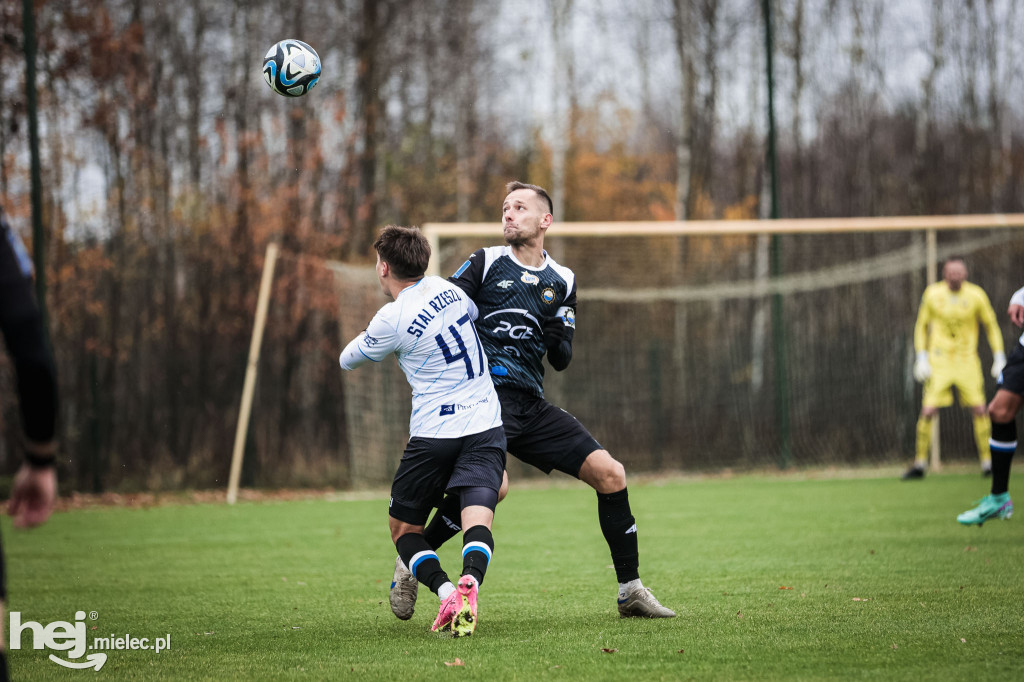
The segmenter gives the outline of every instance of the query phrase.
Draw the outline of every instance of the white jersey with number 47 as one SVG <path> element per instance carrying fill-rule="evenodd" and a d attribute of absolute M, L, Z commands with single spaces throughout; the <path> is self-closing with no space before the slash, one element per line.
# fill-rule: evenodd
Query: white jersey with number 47
<path fill-rule="evenodd" d="M 401 291 L 394 301 L 381 308 L 369 323 L 367 329 L 346 346 L 340 357 L 341 368 L 351 370 L 368 361 L 379 362 L 393 352 L 412 387 L 412 412 L 410 422 L 410 436 L 433 438 L 456 438 L 485 431 L 501 425 L 500 405 L 488 372 L 488 363 L 473 323 L 478 314 L 476 306 L 460 288 L 439 277 L 430 276 Z"/>

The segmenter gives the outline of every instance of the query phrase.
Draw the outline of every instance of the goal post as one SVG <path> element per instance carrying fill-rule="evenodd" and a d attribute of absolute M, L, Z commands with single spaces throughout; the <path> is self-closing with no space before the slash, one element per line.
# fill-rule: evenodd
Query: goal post
<path fill-rule="evenodd" d="M 238 492 L 247 433 L 258 370 L 258 365 L 273 279 L 274 270 L 279 250 L 278 243 L 271 241 L 267 247 L 261 279 L 244 383 L 236 429 L 226 499 L 229 506 L 236 502 Z"/>

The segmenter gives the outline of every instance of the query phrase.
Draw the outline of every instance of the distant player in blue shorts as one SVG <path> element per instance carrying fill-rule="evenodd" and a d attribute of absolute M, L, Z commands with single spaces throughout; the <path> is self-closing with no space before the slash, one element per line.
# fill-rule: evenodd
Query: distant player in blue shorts
<path fill-rule="evenodd" d="M 1024 334 L 1008 356 L 1006 365 L 998 377 L 996 394 L 987 407 L 992 423 L 990 446 L 992 463 L 992 480 L 990 494 L 984 497 L 976 507 L 958 515 L 957 520 L 964 525 L 981 525 L 989 519 L 1007 519 L 1012 516 L 1013 506 L 1008 490 L 1008 485 L 1012 459 L 1017 445 L 1017 428 L 1015 419 L 1024 401 Z M 1019 327 L 1024 327 L 1024 287 L 1012 294 L 1008 310 L 1011 321 Z"/>
<path fill-rule="evenodd" d="M 476 326 L 489 360 L 489 371 L 501 401 L 503 422 L 510 454 L 548 473 L 555 469 L 582 480 L 596 490 L 599 524 L 608 543 L 618 581 L 618 611 L 621 617 L 667 618 L 677 614 L 662 605 L 640 580 L 636 521 L 630 511 L 624 467 L 607 452 L 574 416 L 543 399 L 544 356 L 556 371 L 562 371 L 571 363 L 576 311 L 576 283 L 573 271 L 557 263 L 544 249 L 544 235 L 553 221 L 551 198 L 543 188 L 518 182 L 508 184 L 502 210 L 505 245 L 476 250 L 450 279 L 477 305 L 481 314 Z M 446 499 L 423 533 L 428 543 L 435 549 L 456 533 L 457 500 Z M 391 603 L 396 616 L 411 610 L 416 598 L 415 585 L 400 565 L 396 567 Z"/>
<path fill-rule="evenodd" d="M 409 441 L 393 481 L 389 514 L 390 533 L 400 556 L 395 564 L 436 593 L 442 602 L 431 630 L 450 628 L 455 636 L 472 635 L 477 622 L 477 596 L 494 549 L 491 527 L 504 472 L 506 441 L 501 423 L 499 401 L 487 370 L 487 360 L 473 323 L 477 316 L 477 305 L 460 289 L 440 277 L 424 277 L 430 254 L 429 243 L 418 229 L 388 225 L 373 244 L 377 252 L 376 271 L 383 290 L 393 301 L 380 309 L 362 333 L 346 346 L 339 359 L 343 369 L 351 370 L 367 362 L 379 362 L 394 353 L 413 391 Z M 463 571 L 457 585 L 452 585 L 433 549 L 422 536 L 429 512 L 440 504 L 446 492 L 455 500 L 455 511 L 463 529 Z M 398 617 L 411 618 L 412 608 Z"/>

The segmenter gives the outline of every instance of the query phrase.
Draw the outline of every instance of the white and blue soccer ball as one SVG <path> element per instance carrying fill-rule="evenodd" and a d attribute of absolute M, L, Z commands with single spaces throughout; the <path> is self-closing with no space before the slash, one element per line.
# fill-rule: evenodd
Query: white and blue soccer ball
<path fill-rule="evenodd" d="M 273 45 L 265 55 L 263 67 L 263 75 L 269 86 L 278 94 L 289 97 L 300 97 L 312 90 L 320 79 L 321 71 L 321 61 L 315 50 L 307 43 L 294 39 L 285 39 Z"/>

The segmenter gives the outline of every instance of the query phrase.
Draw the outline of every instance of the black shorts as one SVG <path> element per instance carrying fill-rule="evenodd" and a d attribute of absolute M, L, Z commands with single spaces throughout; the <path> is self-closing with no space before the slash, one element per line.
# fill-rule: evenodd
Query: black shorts
<path fill-rule="evenodd" d="M 502 407 L 502 416 L 509 453 L 521 460 L 549 474 L 554 468 L 576 478 L 587 456 L 602 447 L 576 418 L 567 412 L 530 393 L 516 389 L 496 388 Z"/>
<path fill-rule="evenodd" d="M 1024 396 L 1024 347 L 1018 342 L 1007 358 L 1007 363 L 1000 375 L 997 382 L 997 389 L 1007 390 L 1020 396 Z"/>
<path fill-rule="evenodd" d="M 468 487 L 484 487 L 497 492 L 501 486 L 505 464 L 506 439 L 501 426 L 492 429 L 460 438 L 442 439 L 414 437 L 409 440 L 395 476 L 391 491 L 390 516 L 400 521 L 415 525 L 424 525 L 431 510 L 440 504 L 446 492 Z"/>

